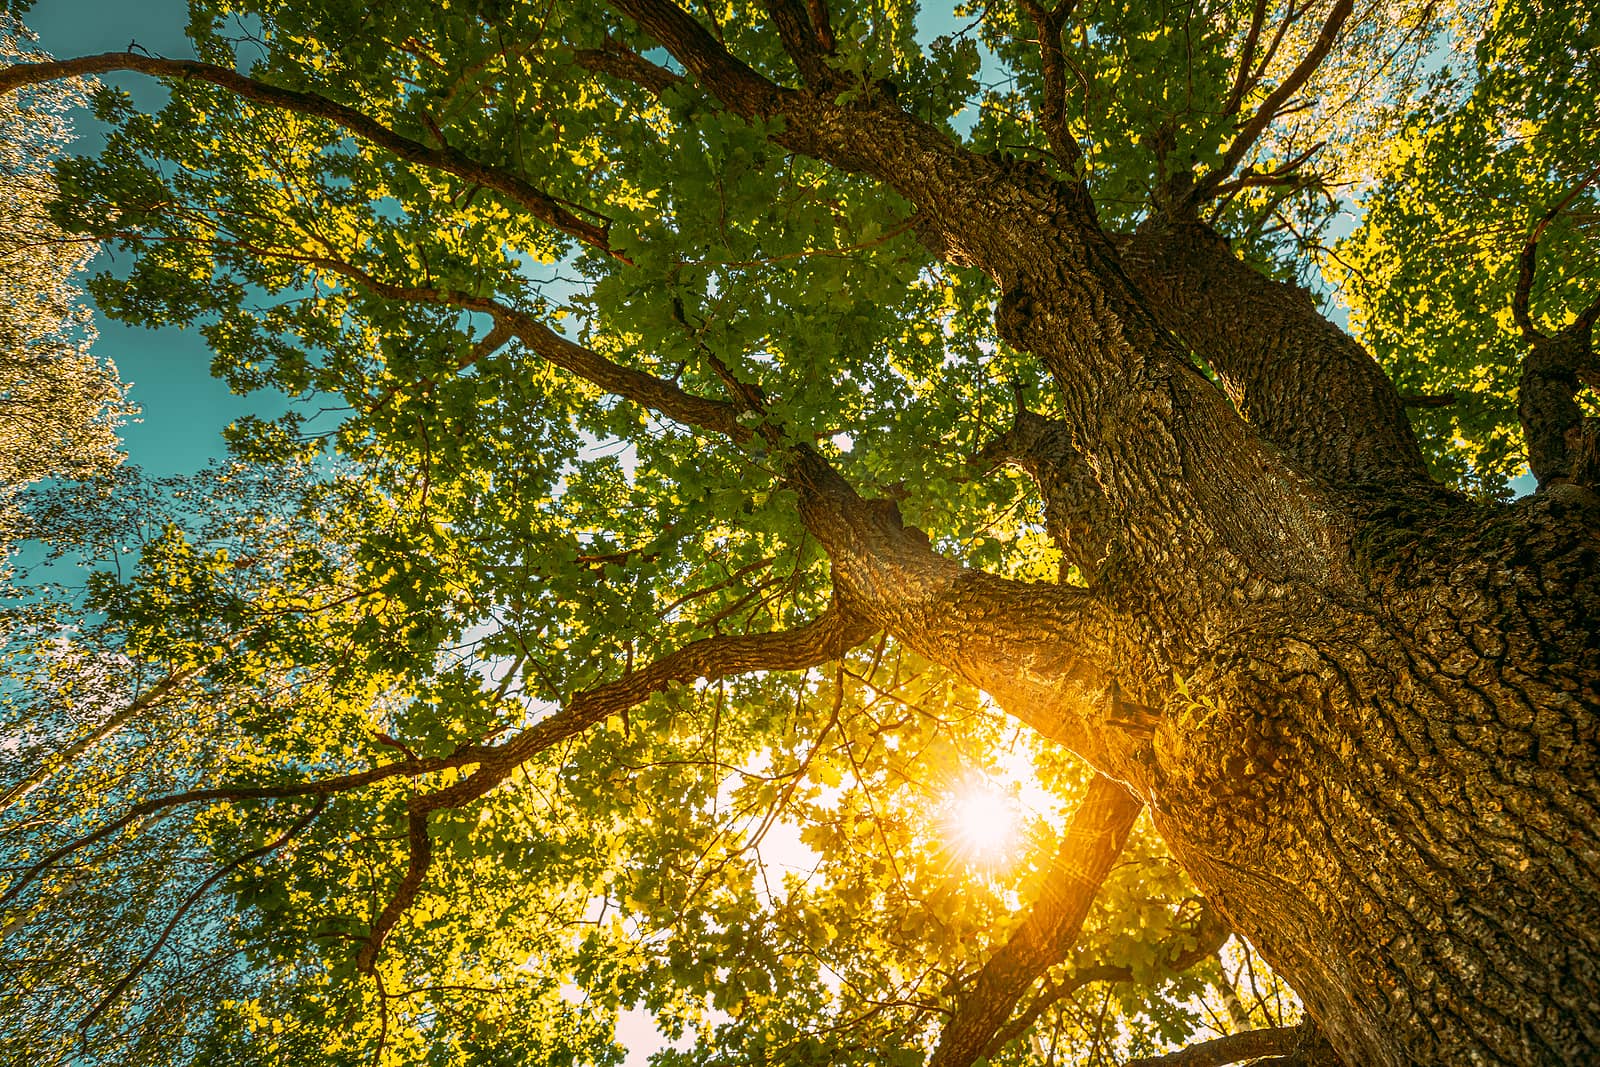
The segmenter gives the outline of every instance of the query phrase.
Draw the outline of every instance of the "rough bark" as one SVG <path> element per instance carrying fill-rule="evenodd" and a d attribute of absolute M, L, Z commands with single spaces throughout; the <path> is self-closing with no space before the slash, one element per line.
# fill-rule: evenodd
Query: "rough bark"
<path fill-rule="evenodd" d="M 1357 341 L 1319 314 L 1308 291 L 1267 278 L 1239 260 L 1221 237 L 1199 222 L 1177 222 L 1158 217 L 1123 244 L 1123 263 L 1163 322 L 1213 369 L 1242 417 L 1307 470 L 1339 486 L 1375 482 L 1426 484 L 1427 471 L 1399 395 L 1380 367 Z"/>
<path fill-rule="evenodd" d="M 823 644 L 878 627 L 986 689 L 1022 720 L 1073 749 L 1148 805 L 1170 849 L 1211 901 L 1290 981 L 1345 1064 L 1572 1063 L 1600 1060 L 1600 740 L 1600 502 L 1540 451 L 1548 491 L 1508 508 L 1476 506 L 1433 491 L 1423 476 L 1400 400 L 1369 358 L 1287 288 L 1256 276 L 1217 240 L 1194 228 L 1149 229 L 1122 255 L 1099 226 L 1086 189 L 1025 163 L 973 154 L 899 109 L 883 86 L 866 86 L 849 107 L 828 93 L 782 89 L 733 57 L 684 10 L 664 0 L 615 1 L 733 114 L 780 122 L 779 144 L 884 183 L 918 208 L 919 234 L 937 254 L 981 267 L 1002 293 L 995 320 L 1003 338 L 1050 371 L 1061 420 L 1032 427 L 1022 458 L 1036 474 L 1064 550 L 1091 561 L 1086 589 L 1010 582 L 944 560 L 887 505 L 863 499 L 808 448 L 791 449 L 783 461 L 807 527 L 832 556 L 837 587 L 858 617 L 814 635 Z M 206 79 L 248 98 L 324 118 L 409 162 L 481 182 L 552 227 L 603 248 L 604 224 L 451 150 L 420 145 L 340 105 L 200 65 L 114 56 L 0 79 L 0 87 L 93 70 L 133 69 Z M 672 416 L 749 441 L 734 402 L 709 401 L 608 362 L 489 300 L 382 284 L 343 270 L 355 283 L 391 297 L 487 310 L 552 363 Z M 809 81 L 825 82 L 830 35 L 820 4 L 774 3 L 785 45 Z M 649 86 L 662 78 L 638 56 L 610 53 L 604 69 Z M 1217 369 L 1233 404 L 1188 363 L 1191 348 Z M 499 767 L 473 751 L 460 759 L 485 765 L 461 787 L 482 790 Z M 687 659 L 648 683 L 710 673 Z M 1531 370 L 1530 403 L 1554 379 Z"/>
<path fill-rule="evenodd" d="M 1046 505 L 1046 530 L 1063 553 L 1063 558 L 1091 583 L 1110 551 L 1115 518 L 1104 498 L 1092 469 L 1075 447 L 1069 426 L 1059 420 L 1049 419 L 1019 407 L 1012 428 L 985 447 L 977 458 L 979 465 L 991 467 L 1002 462 L 1014 463 L 1029 473 Z"/>
<path fill-rule="evenodd" d="M 1288 977 L 1347 1064 L 1586 1063 L 1600 1051 L 1600 863 L 1596 736 L 1600 658 L 1591 620 L 1600 618 L 1595 502 L 1559 494 L 1500 513 L 1470 508 L 1370 515 L 1354 547 L 1366 579 L 1364 596 L 1241 631 L 1212 649 L 1199 675 L 1231 691 L 1226 709 L 1167 717 L 1155 735 L 1147 785 L 1156 825 L 1214 904 Z"/>
<path fill-rule="evenodd" d="M 1581 318 L 1572 327 L 1550 336 L 1533 334 L 1523 363 L 1518 392 L 1518 412 L 1527 444 L 1529 465 L 1541 487 L 1559 484 L 1573 484 L 1592 488 L 1600 484 L 1600 422 L 1584 415 L 1576 396 L 1584 381 L 1600 385 L 1600 361 L 1593 349 L 1590 323 Z"/>
<path fill-rule="evenodd" d="M 1077 727 L 1054 733 L 1146 801 L 1169 847 L 1213 903 L 1287 977 L 1346 1064 L 1570 1063 L 1600 1056 L 1600 847 L 1595 732 L 1600 670 L 1597 502 L 1585 491 L 1547 495 L 1508 509 L 1479 508 L 1433 491 L 1423 477 L 1398 396 L 1362 351 L 1341 339 L 1305 299 L 1250 274 L 1218 244 L 1147 259 L 1131 281 L 1080 185 L 1060 183 L 1031 165 L 972 155 L 877 97 L 850 109 L 777 88 L 731 58 L 676 6 L 647 0 L 617 2 L 734 112 L 785 119 L 784 145 L 882 180 L 918 207 L 923 237 L 939 254 L 984 268 L 1003 294 L 995 319 L 1003 338 L 1051 371 L 1068 440 L 1114 518 L 1104 562 L 1071 618 L 1097 613 L 1105 633 L 1103 675 L 1111 700 L 1055 701 Z M 1029 678 L 1029 686 L 990 690 L 1027 721 L 1030 704 L 1061 690 L 1047 674 L 1091 678 L 1081 643 L 1052 658 L 1048 597 L 988 598 L 980 580 L 960 579 L 973 594 L 953 613 L 955 578 L 927 585 L 883 580 L 904 555 L 887 526 L 874 541 L 816 494 L 802 508 L 846 584 L 892 634 L 971 677 Z M 1032 652 L 998 670 L 962 623 L 968 613 L 1013 636 L 1034 629 Z M 1187 362 L 1187 342 L 1222 372 L 1249 424 Z M 1212 269 L 1224 302 L 1214 322 L 1202 321 L 1207 292 L 1189 272 Z M 1115 710 L 1122 692 L 1147 713 L 1135 729 Z M 1186 700 L 1173 690 L 1174 673 L 1205 700 Z"/>

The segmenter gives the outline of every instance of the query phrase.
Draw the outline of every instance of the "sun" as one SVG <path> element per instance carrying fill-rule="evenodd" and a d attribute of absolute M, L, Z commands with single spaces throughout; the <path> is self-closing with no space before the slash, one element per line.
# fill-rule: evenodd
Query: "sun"
<path fill-rule="evenodd" d="M 953 851 L 968 862 L 984 865 L 996 865 L 1008 859 L 1018 840 L 1019 813 L 1015 801 L 990 783 L 980 782 L 967 785 L 950 798 L 945 815 L 945 830 Z"/>

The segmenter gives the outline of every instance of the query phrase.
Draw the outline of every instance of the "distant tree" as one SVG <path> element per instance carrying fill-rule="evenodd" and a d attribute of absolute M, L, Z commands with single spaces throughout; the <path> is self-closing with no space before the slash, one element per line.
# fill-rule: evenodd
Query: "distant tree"
<path fill-rule="evenodd" d="M 37 86 L 0 98 L 0 302 L 7 310 L 0 318 L 0 543 L 4 543 L 14 495 L 23 486 L 49 476 L 81 477 L 112 467 L 119 459 L 116 426 L 131 413 L 114 366 L 91 355 L 94 329 L 78 277 L 97 249 L 92 239 L 65 233 L 48 218 L 47 207 L 56 195 L 51 167 L 72 140 L 66 110 L 85 101 L 82 89 L 74 81 Z M 0 15 L 0 62 L 41 61 L 49 57 L 27 49 L 14 20 Z"/>
<path fill-rule="evenodd" d="M 78 642 L 16 649 L 17 694 L 78 663 L 124 663 L 98 715 L 15 713 L 31 754 L 5 794 L 6 1023 L 31 1062 L 619 1062 L 618 1014 L 643 1009 L 675 1043 L 658 1063 L 1129 1063 L 1566 1064 L 1600 1057 L 1600 513 L 1594 456 L 1597 25 L 1591 5 L 1291 2 L 983 4 L 930 40 L 910 3 L 423 0 L 196 2 L 193 62 L 126 52 L 0 69 L 0 93 L 109 70 L 162 77 L 171 101 L 154 116 L 105 91 L 94 106 L 115 129 L 101 156 L 60 165 L 58 225 L 130 252 L 127 274 L 94 280 L 99 307 L 130 321 L 200 327 L 233 386 L 278 389 L 315 410 L 230 428 L 236 459 L 141 543 L 139 566 L 91 579 Z M 1348 291 L 1360 340 L 1334 325 L 1318 302 L 1324 269 Z M 1332 224 L 1351 197 L 1371 215 L 1341 241 Z M 1526 458 L 1538 491 L 1512 501 L 1504 481 Z M 1007 841 L 1005 810 L 1032 805 Z"/>

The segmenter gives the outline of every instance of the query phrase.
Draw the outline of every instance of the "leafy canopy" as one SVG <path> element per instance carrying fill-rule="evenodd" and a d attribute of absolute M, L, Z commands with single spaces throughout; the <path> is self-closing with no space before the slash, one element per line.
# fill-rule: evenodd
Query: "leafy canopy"
<path fill-rule="evenodd" d="M 1011 577 L 1050 581 L 1062 567 L 1028 483 L 972 462 L 1024 398 L 1040 403 L 1043 372 L 996 337 L 990 279 L 929 256 L 909 205 L 879 185 L 777 147 L 784 131 L 731 116 L 624 18 L 593 4 L 195 1 L 190 31 L 200 60 L 253 80 L 173 78 L 157 115 L 101 89 L 94 112 L 114 129 L 101 156 L 62 163 L 54 224 L 129 252 L 131 266 L 89 283 L 102 310 L 130 322 L 201 329 L 231 385 L 300 399 L 290 415 L 229 427 L 234 460 L 181 483 L 58 489 L 35 500 L 36 529 L 93 572 L 86 585 L 13 602 L 3 709 L 17 768 L 7 786 L 4 1036 L 23 1062 L 620 1062 L 614 1019 L 642 1008 L 675 1045 L 660 1062 L 918 1063 L 986 959 L 1026 922 L 1087 779 L 1081 765 L 1024 733 L 983 695 L 894 642 L 857 640 L 799 670 L 734 673 L 671 659 L 721 639 L 797 631 L 830 610 L 827 559 L 805 531 L 770 450 L 811 443 L 863 492 L 889 498 L 945 554 Z M 1516 335 L 1460 327 L 1508 304 L 1511 264 L 1541 206 L 1584 186 L 1545 233 L 1534 314 L 1556 323 L 1590 281 L 1593 185 L 1569 160 L 1596 158 L 1586 94 L 1593 50 L 1572 44 L 1582 9 L 1374 4 L 1240 159 L 1227 158 L 1241 123 L 1284 85 L 1316 38 L 1322 9 L 1220 2 L 1182 8 L 1109 0 L 1073 12 L 1068 119 L 1082 158 L 1056 159 L 1033 106 L 1044 78 L 1028 5 L 973 8 L 941 20 L 906 3 L 833 3 L 834 69 L 854 93 L 887 79 L 905 109 L 983 151 L 1015 152 L 1083 173 L 1107 228 L 1127 233 L 1175 190 L 1232 167 L 1210 220 L 1261 267 L 1313 281 L 1338 209 L 1360 195 L 1369 220 L 1337 249 L 1358 328 L 1405 388 L 1457 393 L 1428 435 L 1436 463 L 1476 486 L 1511 472 L 1509 401 Z M 1295 1010 L 1242 944 L 1212 955 L 1194 892 L 1142 823 L 1073 947 L 1024 1003 L 994 1063 L 1149 1052 L 1240 1025 L 1284 1022 Z M 699 16 L 716 38 L 766 76 L 791 84 L 795 73 L 761 4 L 711 3 Z M 972 792 L 998 793 L 1021 821 L 1008 851 L 975 855 L 952 826 Z M 705 423 L 622 398 L 613 383 L 641 373 L 711 404 Z M 760 415 L 724 416 L 727 396 L 759 398 Z M 1245 962 L 1259 994 L 1241 1003 L 1230 983 Z M 39 863 L 88 835 L 71 864 Z M 488 749 L 522 744 L 503 767 Z"/>

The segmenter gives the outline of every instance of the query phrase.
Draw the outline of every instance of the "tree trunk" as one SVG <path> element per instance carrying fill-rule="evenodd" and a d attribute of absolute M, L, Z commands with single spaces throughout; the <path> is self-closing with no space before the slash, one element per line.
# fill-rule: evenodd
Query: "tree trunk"
<path fill-rule="evenodd" d="M 1347 600 L 1324 599 L 1316 611 L 1267 612 L 1215 645 L 1197 663 L 1194 691 L 1227 692 L 1222 707 L 1172 705 L 1135 770 L 1168 845 L 1212 901 L 1291 983 L 1348 1065 L 1468 1063 L 1568 1064 L 1600 1061 L 1600 789 L 1595 782 L 1600 659 L 1593 628 L 1600 611 L 1596 500 L 1577 491 L 1534 498 L 1502 512 L 1468 506 L 1370 514 L 1354 542 L 1368 595 Z"/>
<path fill-rule="evenodd" d="M 885 559 L 912 572 L 925 545 L 870 548 L 803 491 L 802 512 L 834 561 L 836 582 L 892 634 L 989 690 L 1013 715 L 1066 744 L 1145 801 L 1173 853 L 1210 899 L 1287 979 L 1349 1067 L 1466 1063 L 1557 1064 L 1600 1061 L 1600 825 L 1595 726 L 1600 707 L 1600 500 L 1575 485 L 1506 507 L 1475 505 L 1426 481 L 1394 387 L 1298 293 L 1229 274 L 1205 302 L 1146 294 L 1134 280 L 1143 272 L 1168 288 L 1239 266 L 1219 243 L 1182 246 L 1188 255 L 1126 271 L 1077 191 L 1024 165 L 948 152 L 914 130 L 880 127 L 870 143 L 853 136 L 848 164 L 879 174 L 925 211 L 930 247 L 987 269 L 1003 293 L 995 317 L 1001 337 L 1051 371 L 1063 433 L 1015 431 L 1058 459 L 1031 458 L 1064 552 L 1098 552 L 1070 618 L 1030 618 L 1029 594 L 952 572 L 930 584 L 884 574 Z M 1210 351 L 1253 424 L 1186 362 L 1185 349 Z M 1269 343 L 1252 347 L 1217 320 L 1233 314 L 1255 322 L 1272 309 Z M 1317 373 L 1295 379 L 1301 348 Z M 971 620 L 985 620 L 997 642 L 976 635 Z"/>
<path fill-rule="evenodd" d="M 1600 827 L 1596 724 L 1600 708 L 1600 498 L 1571 481 L 1571 408 L 1534 452 L 1552 485 L 1510 508 L 1473 505 L 1428 484 L 1401 406 L 1384 374 L 1301 295 L 1252 274 L 1194 221 L 1115 242 L 1100 229 L 1089 189 L 1073 172 L 971 151 L 902 110 L 887 83 L 852 83 L 849 94 L 784 88 L 733 56 L 694 16 L 666 0 L 613 0 L 681 68 L 637 79 L 691 79 L 734 114 L 768 123 L 776 145 L 873 178 L 915 205 L 917 234 L 937 257 L 979 266 L 999 289 L 998 335 L 1039 362 L 1056 384 L 1048 427 L 1021 418 L 1011 440 L 1039 481 L 1052 531 L 1089 582 L 1084 588 L 1008 581 L 942 557 L 888 505 L 862 499 L 814 450 L 739 420 L 760 406 L 754 393 L 713 401 L 605 359 L 492 298 L 347 276 L 375 295 L 489 313 L 543 358 L 617 395 L 742 445 L 764 433 L 809 531 L 827 550 L 844 613 L 813 637 L 883 630 L 985 689 L 1026 724 L 1075 751 L 1146 804 L 1171 850 L 1209 899 L 1286 977 L 1348 1067 L 1465 1063 L 1556 1064 L 1600 1062 Z M 200 77 L 249 99 L 328 119 L 406 161 L 480 182 L 575 240 L 604 247 L 607 235 L 522 179 L 407 139 L 340 104 L 258 83 L 230 69 L 119 54 L 8 71 L 0 90 L 66 74 L 123 69 Z M 783 41 L 811 86 L 832 84 L 831 35 L 790 10 L 777 19 Z M 1531 367 L 1525 417 L 1539 417 L 1570 385 L 1564 367 Z M 455 788 L 463 797 L 491 787 L 543 736 L 535 733 Z M 413 809 L 413 830 L 413 870 L 426 868 L 426 811 Z M 1223 380 L 1226 396 L 1191 365 L 1199 351 Z"/>

